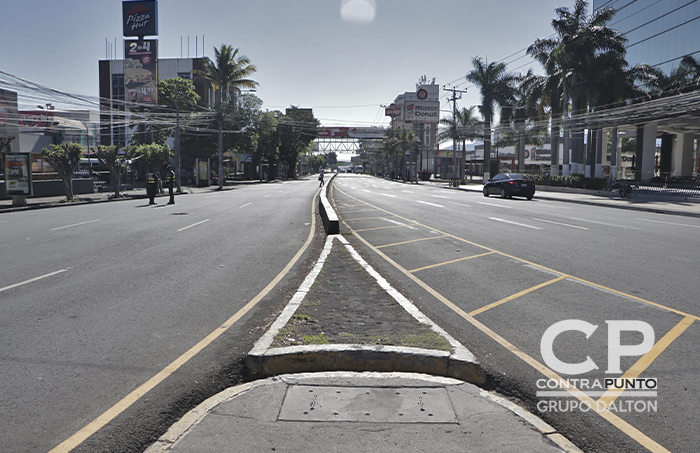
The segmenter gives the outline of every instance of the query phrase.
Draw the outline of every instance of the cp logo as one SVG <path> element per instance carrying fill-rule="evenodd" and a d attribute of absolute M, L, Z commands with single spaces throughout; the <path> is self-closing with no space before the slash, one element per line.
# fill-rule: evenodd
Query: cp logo
<path fill-rule="evenodd" d="M 652 326 L 645 322 L 632 320 L 622 320 L 618 321 L 605 321 L 608 326 L 608 368 L 605 373 L 615 374 L 621 374 L 620 363 L 620 356 L 640 356 L 646 354 L 653 346 L 655 342 L 655 335 Z M 559 360 L 554 353 L 553 344 L 557 336 L 564 332 L 571 331 L 578 331 L 584 333 L 587 340 L 595 332 L 598 326 L 582 320 L 571 319 L 558 322 L 548 328 L 543 334 L 540 345 L 540 352 L 546 364 L 555 371 L 562 374 L 577 375 L 600 369 L 588 355 L 585 361 L 578 363 L 569 363 Z M 640 332 L 643 336 L 643 341 L 637 345 L 621 345 L 621 332 L 630 331 Z"/>

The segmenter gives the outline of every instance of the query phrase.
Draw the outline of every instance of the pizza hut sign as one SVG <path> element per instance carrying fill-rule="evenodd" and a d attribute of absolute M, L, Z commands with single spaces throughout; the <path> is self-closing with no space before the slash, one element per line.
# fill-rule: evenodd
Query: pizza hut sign
<path fill-rule="evenodd" d="M 123 35 L 128 37 L 139 36 L 137 37 L 158 35 L 157 18 L 157 0 L 149 1 L 123 1 L 122 10 L 123 8 Z"/>

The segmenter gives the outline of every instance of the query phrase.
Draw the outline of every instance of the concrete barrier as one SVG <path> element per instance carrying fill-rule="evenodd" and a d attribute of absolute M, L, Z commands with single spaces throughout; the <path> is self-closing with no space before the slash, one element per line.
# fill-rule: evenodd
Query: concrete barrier
<path fill-rule="evenodd" d="M 338 217 L 327 198 L 326 193 L 327 189 L 335 176 L 335 174 L 328 180 L 328 184 L 322 189 L 319 199 L 319 212 L 323 221 L 324 229 L 327 235 L 336 234 L 340 233 Z"/>

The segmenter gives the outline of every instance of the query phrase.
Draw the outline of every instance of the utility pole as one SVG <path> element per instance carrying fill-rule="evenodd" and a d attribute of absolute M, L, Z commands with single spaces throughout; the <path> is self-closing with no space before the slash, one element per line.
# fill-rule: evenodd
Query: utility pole
<path fill-rule="evenodd" d="M 175 91 L 176 122 L 175 137 L 175 141 L 174 145 L 175 149 L 175 163 L 176 185 L 176 189 L 179 194 L 181 191 L 181 169 L 180 146 L 180 115 L 178 102 L 179 94 L 179 90 L 176 84 Z"/>
<path fill-rule="evenodd" d="M 450 100 L 453 104 L 453 164 L 454 172 L 458 172 L 457 148 L 457 112 L 456 101 L 460 99 L 462 94 L 467 92 L 467 90 L 459 90 L 456 88 L 447 88 L 445 85 L 442 90 L 452 92 L 452 96 Z M 454 182 L 451 184 L 455 187 L 459 187 L 459 182 L 461 171 L 459 171 L 456 176 L 452 178 Z M 457 93 L 460 93 L 458 98 Z"/>

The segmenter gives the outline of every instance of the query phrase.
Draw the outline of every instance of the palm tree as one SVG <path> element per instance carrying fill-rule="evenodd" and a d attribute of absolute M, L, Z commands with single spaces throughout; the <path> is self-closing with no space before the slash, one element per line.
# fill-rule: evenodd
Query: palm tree
<path fill-rule="evenodd" d="M 256 66 L 251 64 L 247 57 L 239 54 L 239 49 L 223 43 L 220 49 L 214 48 L 215 57 L 214 62 L 207 57 L 204 62 L 204 70 L 194 72 L 211 83 L 217 94 L 216 100 L 218 113 L 219 135 L 219 190 L 223 189 L 224 174 L 223 161 L 223 144 L 222 125 L 223 121 L 222 106 L 225 94 L 227 103 L 234 94 L 241 92 L 242 88 L 254 89 L 259 85 L 257 81 L 247 78 L 257 70 Z"/>
<path fill-rule="evenodd" d="M 493 62 L 489 64 L 485 63 L 479 56 L 472 59 L 473 70 L 466 76 L 466 80 L 474 84 L 480 89 L 481 99 L 482 103 L 480 107 L 480 111 L 484 120 L 483 141 L 484 139 L 484 181 L 490 179 L 491 126 L 494 115 L 494 111 L 496 104 L 503 106 L 507 105 L 511 102 L 513 90 L 513 86 L 518 77 L 507 72 L 505 63 L 499 63 Z"/>
<path fill-rule="evenodd" d="M 453 152 L 457 153 L 458 149 L 457 143 L 462 143 L 462 151 L 466 150 L 466 141 L 472 141 L 483 137 L 482 124 L 480 119 L 476 117 L 475 112 L 476 106 L 473 106 L 455 111 L 455 115 L 447 118 L 440 119 L 440 124 L 447 128 L 438 134 L 438 141 L 441 142 L 452 140 L 453 144 Z M 460 166 L 460 178 L 461 176 L 461 169 L 464 166 Z"/>
<path fill-rule="evenodd" d="M 545 70 L 546 76 L 534 76 L 531 85 L 531 93 L 538 100 L 536 109 L 538 118 L 543 120 L 547 115 L 551 122 L 550 138 L 551 158 L 551 166 L 550 175 L 559 175 L 558 161 L 559 139 L 562 113 L 564 108 L 563 103 L 563 88 L 565 79 L 562 75 L 562 67 L 558 64 L 554 54 L 539 46 L 537 42 L 528 48 L 527 53 L 542 64 Z M 568 153 L 564 153 L 565 160 L 562 164 L 569 166 Z"/>
<path fill-rule="evenodd" d="M 600 67 L 594 64 L 599 56 L 606 53 L 625 55 L 624 38 L 616 31 L 605 26 L 615 14 L 615 10 L 611 8 L 601 8 L 589 16 L 585 15 L 589 3 L 583 0 L 576 0 L 573 12 L 566 8 L 555 9 L 558 17 L 551 22 L 557 37 L 538 40 L 527 50 L 532 54 L 545 52 L 549 54 L 557 67 L 562 81 L 565 146 L 565 153 L 569 152 L 567 143 L 568 137 L 568 105 L 570 96 L 572 115 L 581 114 L 587 103 L 587 81 Z M 583 124 L 573 130 L 574 143 L 572 160 L 574 164 L 573 171 L 578 173 L 583 149 Z M 565 167 L 565 173 L 569 170 Z"/>

